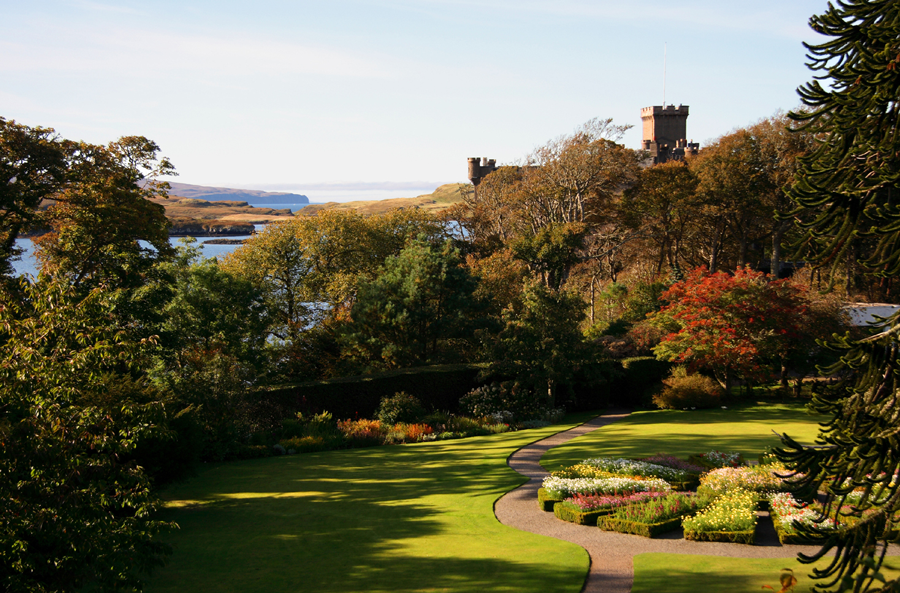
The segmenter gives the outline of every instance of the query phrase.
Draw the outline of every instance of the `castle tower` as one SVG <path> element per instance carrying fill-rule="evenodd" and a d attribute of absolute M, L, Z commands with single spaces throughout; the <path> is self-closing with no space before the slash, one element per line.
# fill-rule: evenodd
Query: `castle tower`
<path fill-rule="evenodd" d="M 641 110 L 641 115 L 643 126 L 642 148 L 650 152 L 655 164 L 663 163 L 669 160 L 682 160 L 686 154 L 696 154 L 699 149 L 699 143 L 689 143 L 686 139 L 686 123 L 689 112 L 689 106 L 683 105 L 677 106 L 670 105 L 646 107 Z"/>
<path fill-rule="evenodd" d="M 496 164 L 496 159 L 492 159 L 476 157 L 470 157 L 468 160 L 468 177 L 475 188 L 477 196 L 477 188 L 483 178 L 493 171 L 497 169 Z"/>

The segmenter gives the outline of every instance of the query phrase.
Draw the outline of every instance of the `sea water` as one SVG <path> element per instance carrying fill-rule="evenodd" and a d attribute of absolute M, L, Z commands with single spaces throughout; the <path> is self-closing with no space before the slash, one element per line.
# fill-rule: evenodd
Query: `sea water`
<path fill-rule="evenodd" d="M 17 239 L 15 243 L 16 248 L 23 250 L 20 258 L 12 262 L 14 270 L 17 275 L 28 275 L 37 276 L 39 267 L 38 262 L 34 254 L 34 245 L 30 239 Z M 221 258 L 237 249 L 240 244 L 205 244 L 210 240 L 223 238 L 231 240 L 245 240 L 251 235 L 239 235 L 237 236 L 202 237 L 197 237 L 197 244 L 201 249 L 201 255 L 206 258 L 211 257 Z M 174 247 L 178 247 L 178 242 L 182 237 L 172 236 L 169 243 Z M 263 225 L 256 225 L 257 231 L 265 227 Z"/>

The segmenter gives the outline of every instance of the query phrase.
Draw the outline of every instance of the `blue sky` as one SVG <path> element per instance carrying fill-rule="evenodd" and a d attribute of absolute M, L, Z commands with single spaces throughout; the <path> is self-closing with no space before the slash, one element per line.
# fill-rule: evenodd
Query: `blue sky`
<path fill-rule="evenodd" d="M 53 127 L 64 137 L 102 143 L 124 135 L 143 135 L 157 142 L 187 183 L 302 192 L 315 199 L 317 190 L 343 188 L 347 197 L 362 188 L 380 188 L 379 197 L 414 195 L 442 183 L 465 181 L 467 156 L 487 156 L 513 163 L 547 140 L 570 131 L 593 117 L 612 117 L 616 123 L 635 125 L 623 141 L 636 149 L 640 141 L 640 108 L 663 102 L 663 52 L 667 46 L 666 102 L 689 105 L 688 137 L 701 143 L 798 103 L 796 87 L 810 78 L 801 41 L 818 41 L 806 21 L 827 6 L 826 0 L 710 0 L 578 1 L 481 0 L 173 1 L 4 1 L 4 32 L 0 40 L 0 115 L 26 124 Z"/>

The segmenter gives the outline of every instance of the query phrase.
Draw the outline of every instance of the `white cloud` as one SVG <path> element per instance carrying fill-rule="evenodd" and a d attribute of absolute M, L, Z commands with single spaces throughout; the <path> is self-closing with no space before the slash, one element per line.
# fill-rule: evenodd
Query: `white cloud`
<path fill-rule="evenodd" d="M 593 19 L 607 22 L 605 26 L 615 26 L 614 22 L 643 23 L 681 23 L 703 28 L 743 31 L 755 31 L 767 37 L 774 36 L 797 40 L 808 40 L 812 35 L 810 28 L 781 24 L 794 19 L 786 18 L 799 14 L 805 18 L 824 11 L 828 4 L 827 0 L 805 0 L 801 2 L 765 1 L 738 4 L 716 0 L 684 0 L 676 3 L 669 0 L 645 0 L 638 5 L 618 0 L 555 0 L 551 2 L 544 0 L 371 0 L 375 3 L 395 7 L 402 6 L 409 10 L 421 10 L 426 6 L 454 6 L 462 10 L 471 9 L 467 14 L 476 19 L 490 11 L 507 14 L 514 19 L 516 14 L 533 13 Z"/>
<path fill-rule="evenodd" d="M 233 36 L 182 34 L 135 29 L 99 26 L 89 29 L 72 30 L 63 28 L 45 32 L 44 43 L 37 44 L 30 40 L 14 41 L 8 38 L 0 43 L 0 71 L 61 71 L 69 73 L 112 72 L 142 76 L 162 76 L 181 71 L 208 74 L 240 75 L 262 73 L 282 76 L 307 75 L 359 78 L 388 78 L 396 75 L 396 69 L 384 59 L 326 47 L 265 39 L 250 35 Z"/>

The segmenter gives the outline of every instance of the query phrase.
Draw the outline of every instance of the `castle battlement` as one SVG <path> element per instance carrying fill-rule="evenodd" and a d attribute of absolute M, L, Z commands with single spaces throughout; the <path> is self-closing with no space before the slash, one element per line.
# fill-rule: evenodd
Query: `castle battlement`
<path fill-rule="evenodd" d="M 689 114 L 689 106 L 685 105 L 680 105 L 676 107 L 673 105 L 669 105 L 665 106 L 656 106 L 646 107 L 641 109 L 641 115 L 642 119 L 646 117 L 661 116 L 680 116 L 687 117 Z"/>

